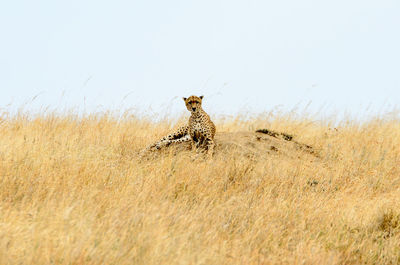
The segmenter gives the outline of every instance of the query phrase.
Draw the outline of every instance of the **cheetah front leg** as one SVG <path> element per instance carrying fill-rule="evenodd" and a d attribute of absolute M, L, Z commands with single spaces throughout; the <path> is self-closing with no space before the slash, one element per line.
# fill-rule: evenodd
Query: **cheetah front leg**
<path fill-rule="evenodd" d="M 197 150 L 197 146 L 196 142 L 192 139 L 191 140 L 191 146 L 192 150 Z"/>
<path fill-rule="evenodd" d="M 208 159 L 212 158 L 212 157 L 214 153 L 215 142 L 214 141 L 212 138 L 208 138 L 207 141 L 207 157 Z"/>

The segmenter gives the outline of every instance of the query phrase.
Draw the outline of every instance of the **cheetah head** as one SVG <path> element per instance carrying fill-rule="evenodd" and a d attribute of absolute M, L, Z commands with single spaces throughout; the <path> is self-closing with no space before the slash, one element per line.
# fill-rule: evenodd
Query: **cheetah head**
<path fill-rule="evenodd" d="M 201 109 L 201 105 L 203 97 L 203 96 L 198 97 L 196 96 L 191 96 L 188 98 L 183 97 L 183 99 L 185 102 L 186 106 L 189 111 L 193 113 Z"/>

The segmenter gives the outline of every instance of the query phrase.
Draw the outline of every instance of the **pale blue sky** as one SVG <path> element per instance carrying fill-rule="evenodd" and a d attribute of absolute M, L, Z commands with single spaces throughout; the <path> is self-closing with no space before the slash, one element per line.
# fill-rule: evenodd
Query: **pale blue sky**
<path fill-rule="evenodd" d="M 85 1 L 81 0 L 57 1 L 52 0 L 24 1 L 0 1 L 0 107 L 8 109 L 17 108 L 37 95 L 34 101 L 26 105 L 26 110 L 46 106 L 59 109 L 72 108 L 89 112 L 133 108 L 145 110 L 151 106 L 154 112 L 167 108 L 173 111 L 185 111 L 181 97 L 193 94 L 205 96 L 204 108 L 213 114 L 235 113 L 244 110 L 256 113 L 273 109 L 279 105 L 284 109 L 291 109 L 299 103 L 304 105 L 311 101 L 311 111 L 318 112 L 322 106 L 325 113 L 347 110 L 352 113 L 363 113 L 369 105 L 372 111 L 381 112 L 400 105 L 400 0 L 338 0 L 228 1 L 205 0 L 199 1 Z"/>

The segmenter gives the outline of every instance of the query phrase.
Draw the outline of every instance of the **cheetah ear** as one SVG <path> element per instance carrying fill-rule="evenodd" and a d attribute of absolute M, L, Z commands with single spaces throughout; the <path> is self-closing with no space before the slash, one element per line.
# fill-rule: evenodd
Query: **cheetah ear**
<path fill-rule="evenodd" d="M 203 99 L 204 96 L 203 95 L 198 98 Z"/>
<path fill-rule="evenodd" d="M 186 103 L 187 98 L 183 97 L 183 99 Z"/>

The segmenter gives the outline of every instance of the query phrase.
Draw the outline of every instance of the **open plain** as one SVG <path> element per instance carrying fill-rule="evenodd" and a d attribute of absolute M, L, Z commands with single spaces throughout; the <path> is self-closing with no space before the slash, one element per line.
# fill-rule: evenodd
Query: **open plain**
<path fill-rule="evenodd" d="M 76 115 L 72 114 L 11 115 L 4 112 L 0 119 L 0 264 L 400 264 L 400 120 L 392 116 L 384 116 L 362 122 L 349 120 L 337 122 L 298 117 L 291 114 L 266 114 L 248 118 L 232 117 L 214 118 L 217 129 L 215 154 L 211 161 L 196 155 L 184 145 L 172 146 L 140 158 L 139 151 L 187 120 L 186 116 L 174 121 L 167 119 L 153 123 L 150 118 L 125 115 L 117 118 L 111 114 Z M 255 133 L 258 128 L 283 134 Z"/>

